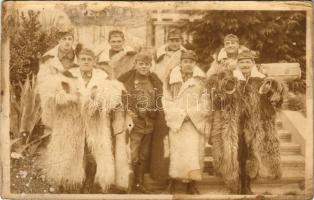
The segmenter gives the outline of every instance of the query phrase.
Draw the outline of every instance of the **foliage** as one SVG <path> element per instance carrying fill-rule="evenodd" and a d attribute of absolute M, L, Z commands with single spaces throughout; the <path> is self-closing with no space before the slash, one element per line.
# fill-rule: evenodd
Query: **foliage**
<path fill-rule="evenodd" d="M 198 55 L 202 65 L 208 68 L 210 64 L 213 60 L 212 55 L 218 52 L 223 45 L 223 39 L 225 35 L 232 33 L 237 35 L 240 39 L 240 43 L 258 52 L 259 56 L 257 62 L 261 63 L 278 62 L 284 60 L 288 62 L 296 62 L 300 63 L 302 70 L 302 79 L 305 79 L 306 33 L 306 13 L 302 11 L 208 11 L 202 19 L 188 24 L 189 30 L 193 32 L 193 46 Z"/>
<path fill-rule="evenodd" d="M 17 17 L 14 18 L 14 25 L 11 29 L 10 34 L 10 79 L 13 86 L 13 90 L 19 97 L 20 90 L 19 86 L 20 82 L 25 83 L 26 77 L 30 74 L 36 74 L 39 69 L 39 59 L 41 55 L 54 45 L 56 40 L 56 36 L 55 31 L 50 31 L 46 33 L 41 30 L 41 26 L 38 18 L 40 13 L 31 10 L 27 12 L 27 16 L 23 13 L 17 13 Z"/>

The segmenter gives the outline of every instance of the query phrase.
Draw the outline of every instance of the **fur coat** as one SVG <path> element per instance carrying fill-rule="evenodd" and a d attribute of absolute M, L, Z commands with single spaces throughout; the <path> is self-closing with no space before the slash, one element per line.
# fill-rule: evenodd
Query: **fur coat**
<path fill-rule="evenodd" d="M 168 46 L 167 44 L 158 48 L 155 55 L 155 64 L 152 68 L 151 71 L 154 72 L 163 83 L 166 84 L 166 79 L 169 75 L 170 71 L 175 67 L 180 64 L 180 60 L 182 52 L 186 50 L 182 45 L 179 50 L 175 52 L 170 52 L 166 51 L 166 50 Z"/>
<path fill-rule="evenodd" d="M 127 72 L 133 68 L 135 59 L 136 51 L 136 50 L 129 46 L 125 46 L 123 50 L 110 58 L 109 57 L 109 49 L 111 48 L 105 48 L 98 54 L 97 59 L 97 67 L 103 70 L 108 74 L 110 79 L 116 79 L 120 77 L 123 74 Z"/>
<path fill-rule="evenodd" d="M 196 66 L 194 67 L 193 76 L 185 82 L 183 81 L 180 69 L 180 66 L 176 66 L 170 73 L 167 90 L 163 99 L 163 103 L 165 112 L 165 117 L 167 124 L 170 129 L 169 133 L 170 153 L 170 165 L 169 174 L 171 178 L 185 180 L 201 180 L 202 178 L 203 162 L 206 137 L 208 137 L 208 109 L 206 93 L 203 82 L 205 75 L 203 71 Z"/>
<path fill-rule="evenodd" d="M 83 131 L 83 122 L 81 112 L 80 96 L 78 89 L 75 84 L 76 80 L 72 78 L 68 78 L 60 75 L 52 82 L 56 89 L 55 91 L 50 91 L 52 97 L 48 100 L 51 102 L 51 111 L 53 117 L 51 123 L 51 137 L 46 150 L 41 156 L 38 163 L 46 176 L 49 183 L 57 186 L 62 185 L 67 190 L 77 189 L 80 188 L 85 177 L 84 164 L 83 166 L 85 135 Z"/>
<path fill-rule="evenodd" d="M 215 174 L 222 177 L 227 187 L 233 190 L 237 190 L 239 178 L 238 146 L 239 117 L 241 110 L 239 89 L 239 85 L 237 81 L 233 76 L 231 72 L 221 72 L 221 73 L 213 75 L 209 78 L 207 86 L 210 94 L 211 110 L 211 116 L 210 121 L 211 125 L 211 134 L 210 141 L 212 145 L 213 166 Z"/>
<path fill-rule="evenodd" d="M 234 70 L 231 76 L 237 80 L 230 78 L 230 72 L 227 76 L 219 74 L 211 76 L 209 80 L 209 89 L 215 88 L 216 92 L 211 92 L 211 97 L 212 105 L 217 108 L 223 104 L 224 109 L 212 109 L 212 118 L 211 139 L 214 164 L 214 168 L 217 174 L 222 176 L 228 187 L 232 189 L 236 189 L 239 176 L 239 163 L 237 159 L 238 153 L 238 135 L 243 133 L 249 152 L 249 157 L 246 163 L 246 174 L 252 178 L 265 177 L 279 178 L 281 176 L 280 161 L 279 141 L 275 127 L 275 122 L 276 114 L 275 109 L 281 105 L 283 94 L 283 87 L 281 83 L 277 81 L 269 79 L 265 79 L 265 76 L 253 68 L 250 77 L 246 80 L 239 69 Z M 233 87 L 226 85 L 228 89 L 221 90 L 221 85 L 228 80 L 233 80 Z M 215 102 L 215 96 L 223 96 L 224 102 L 219 101 Z M 268 82 L 272 82 L 271 88 L 267 88 Z"/>
<path fill-rule="evenodd" d="M 128 161 L 128 146 L 125 139 L 126 129 L 126 124 L 124 112 L 121 108 L 121 100 L 123 88 L 123 85 L 117 81 L 111 80 L 107 80 L 108 75 L 100 69 L 93 69 L 92 73 L 92 77 L 86 87 L 79 69 L 76 68 L 69 71 L 75 76 L 78 77 L 78 84 L 80 92 L 82 95 L 82 109 L 84 124 L 84 131 L 86 135 L 86 142 L 96 161 L 97 167 L 95 182 L 99 183 L 104 191 L 108 189 L 110 185 L 114 184 L 121 187 L 126 188 L 128 187 L 128 180 L 130 171 Z"/>
<path fill-rule="evenodd" d="M 53 114 L 52 115 L 53 107 L 53 102 L 52 100 L 54 96 L 56 88 L 58 84 L 54 84 L 54 82 L 65 70 L 61 62 L 58 57 L 58 53 L 59 45 L 45 53 L 42 57 L 40 61 L 39 71 L 37 75 L 37 90 L 40 96 L 40 100 L 41 104 L 42 112 L 41 120 L 45 126 L 46 130 L 51 130 Z M 77 59 L 75 56 L 73 63 L 73 67 L 78 67 L 76 63 L 77 63 Z"/>

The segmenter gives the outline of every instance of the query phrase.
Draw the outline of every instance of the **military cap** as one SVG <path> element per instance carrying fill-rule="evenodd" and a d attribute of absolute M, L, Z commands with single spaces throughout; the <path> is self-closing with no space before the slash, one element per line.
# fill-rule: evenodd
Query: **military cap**
<path fill-rule="evenodd" d="M 183 51 L 181 55 L 181 60 L 184 59 L 188 59 L 197 60 L 197 56 L 195 52 L 191 50 L 186 50 L 188 51 Z"/>
<path fill-rule="evenodd" d="M 66 36 L 70 36 L 74 37 L 74 28 L 70 25 L 63 25 L 57 28 L 58 30 L 58 34 L 60 39 Z"/>
<path fill-rule="evenodd" d="M 182 34 L 180 30 L 181 29 L 175 28 L 171 28 L 173 29 L 170 29 L 168 33 L 168 37 L 166 38 L 170 39 L 174 39 L 177 38 L 181 39 L 182 38 Z"/>
<path fill-rule="evenodd" d="M 94 58 L 95 58 L 95 54 L 92 50 L 87 48 L 83 48 L 83 49 L 79 51 L 78 55 L 83 55 L 81 54 L 86 55 L 93 57 Z"/>
<path fill-rule="evenodd" d="M 142 51 L 138 53 L 135 58 L 135 61 L 142 61 L 146 63 L 151 64 L 152 62 L 152 55 L 149 53 L 145 51 Z"/>
<path fill-rule="evenodd" d="M 236 35 L 232 34 L 228 34 L 228 35 L 224 37 L 224 42 L 229 41 L 235 41 L 239 43 L 239 39 Z"/>
<path fill-rule="evenodd" d="M 124 41 L 124 33 L 122 31 L 118 30 L 112 30 L 109 32 L 108 41 L 113 37 L 121 37 Z"/>
<path fill-rule="evenodd" d="M 237 57 L 238 60 L 243 59 L 252 59 L 252 61 L 255 57 L 255 56 L 252 51 L 248 50 L 245 50 L 243 51 L 238 54 L 238 59 Z"/>

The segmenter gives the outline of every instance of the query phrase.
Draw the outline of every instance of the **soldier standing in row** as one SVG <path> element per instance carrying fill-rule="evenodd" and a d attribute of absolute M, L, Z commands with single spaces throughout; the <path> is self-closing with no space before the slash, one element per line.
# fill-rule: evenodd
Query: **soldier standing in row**
<path fill-rule="evenodd" d="M 158 109 L 158 105 L 161 105 L 161 98 L 157 98 L 162 96 L 162 83 L 158 78 L 156 74 L 149 72 L 152 65 L 152 55 L 145 52 L 139 52 L 135 58 L 134 69 L 122 75 L 118 80 L 122 82 L 126 89 L 127 93 L 124 101 L 127 111 L 131 114 L 134 125 L 130 134 L 131 152 L 132 165 L 135 177 L 133 188 L 136 192 L 145 193 L 151 193 L 144 185 L 144 175 L 148 168 L 151 149 L 152 137 L 156 122 L 157 117 L 159 114 Z"/>

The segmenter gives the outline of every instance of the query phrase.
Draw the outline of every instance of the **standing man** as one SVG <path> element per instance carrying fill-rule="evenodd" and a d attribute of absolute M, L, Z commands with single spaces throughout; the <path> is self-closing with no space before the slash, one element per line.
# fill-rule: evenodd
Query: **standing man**
<path fill-rule="evenodd" d="M 164 45 L 158 48 L 155 57 L 155 63 L 156 63 L 152 71 L 157 74 L 157 75 L 162 82 L 165 83 L 168 76 L 171 70 L 175 67 L 180 64 L 180 59 L 182 51 L 183 51 L 187 50 L 182 46 L 182 35 L 181 31 L 177 28 L 170 29 L 167 38 L 167 44 Z"/>
<path fill-rule="evenodd" d="M 171 70 L 169 75 L 166 92 L 163 103 L 165 108 L 165 117 L 167 124 L 170 129 L 169 135 L 170 149 L 170 164 L 169 175 L 173 180 L 171 184 L 174 187 L 174 181 L 177 180 L 187 183 L 186 192 L 190 194 L 200 194 L 195 185 L 195 181 L 199 181 L 202 179 L 205 143 L 208 137 L 208 112 L 206 92 L 204 81 L 206 77 L 205 73 L 200 68 L 196 66 L 196 54 L 192 51 L 182 52 L 180 65 Z"/>
<path fill-rule="evenodd" d="M 53 103 L 52 99 L 58 83 L 55 81 L 61 74 L 67 70 L 77 66 L 76 62 L 77 60 L 73 47 L 74 38 L 73 31 L 73 27 L 61 27 L 58 34 L 59 36 L 59 44 L 44 54 L 40 60 L 39 71 L 37 75 L 37 79 L 38 91 L 40 95 L 41 104 L 42 112 L 42 121 L 45 126 L 45 132 L 52 132 L 51 128 L 54 115 L 53 114 Z"/>
<path fill-rule="evenodd" d="M 141 52 L 136 55 L 134 69 L 122 75 L 118 80 L 123 83 L 127 91 L 124 102 L 127 110 L 131 114 L 134 125 L 130 134 L 131 152 L 132 165 L 135 177 L 133 188 L 136 192 L 145 193 L 151 193 L 144 185 L 144 174 L 147 170 L 147 165 L 149 165 L 149 161 L 151 149 L 151 144 L 152 136 L 159 113 L 158 110 L 158 105 L 161 105 L 161 98 L 157 98 L 162 96 L 162 83 L 158 78 L 156 74 L 149 72 L 152 65 L 152 56 L 145 52 Z"/>
<path fill-rule="evenodd" d="M 242 107 L 239 119 L 239 137 L 238 150 L 240 185 L 240 194 L 252 194 L 251 185 L 251 180 L 260 177 L 281 178 L 280 156 L 279 141 L 275 126 L 276 112 L 276 108 L 279 108 L 283 100 L 283 86 L 280 82 L 270 79 L 265 79 L 265 75 L 253 70 L 255 65 L 254 56 L 250 51 L 244 51 L 238 55 L 237 67 L 232 74 L 239 80 L 240 97 L 241 95 L 240 104 Z"/>
<path fill-rule="evenodd" d="M 128 46 L 125 45 L 125 37 L 123 32 L 119 30 L 113 30 L 109 32 L 108 40 L 110 47 L 105 47 L 98 55 L 98 60 L 97 62 L 98 68 L 102 69 L 108 74 L 110 79 L 116 79 L 121 75 L 131 70 L 132 64 L 134 61 L 135 56 L 136 52 L 132 47 Z"/>
<path fill-rule="evenodd" d="M 103 192 L 108 192 L 108 189 L 114 185 L 120 189 L 127 190 L 130 172 L 128 161 L 127 146 L 125 139 L 126 135 L 125 114 L 123 110 L 118 108 L 122 106 L 122 94 L 123 86 L 121 83 L 107 79 L 108 75 L 103 71 L 94 67 L 96 63 L 94 51 L 88 49 L 81 49 L 78 60 L 81 67 L 69 70 L 74 76 L 78 77 L 78 81 L 77 85 L 82 96 L 84 127 L 84 131 L 86 135 L 85 142 L 85 169 L 86 177 L 84 183 L 84 193 L 91 193 L 95 181 L 100 186 Z"/>
<path fill-rule="evenodd" d="M 215 56 L 215 59 L 211 65 L 210 69 L 207 72 L 207 77 L 209 77 L 212 75 L 224 70 L 234 70 L 237 64 L 237 60 L 238 54 L 242 52 L 244 50 L 248 50 L 248 48 L 239 44 L 239 39 L 236 35 L 232 34 L 228 34 L 224 39 L 224 46 L 219 52 L 217 56 Z"/>

